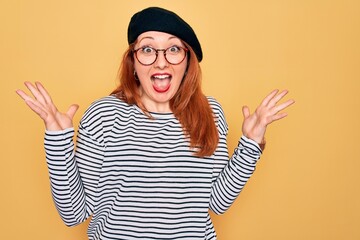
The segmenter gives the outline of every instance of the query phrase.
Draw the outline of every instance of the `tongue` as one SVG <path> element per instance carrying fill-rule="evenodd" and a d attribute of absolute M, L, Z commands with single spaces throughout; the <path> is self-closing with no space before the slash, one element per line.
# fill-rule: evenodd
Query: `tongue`
<path fill-rule="evenodd" d="M 160 91 L 160 92 L 168 90 L 168 89 L 170 85 L 170 79 L 168 78 L 164 78 L 166 79 L 154 79 L 153 82 L 153 86 L 156 91 Z"/>

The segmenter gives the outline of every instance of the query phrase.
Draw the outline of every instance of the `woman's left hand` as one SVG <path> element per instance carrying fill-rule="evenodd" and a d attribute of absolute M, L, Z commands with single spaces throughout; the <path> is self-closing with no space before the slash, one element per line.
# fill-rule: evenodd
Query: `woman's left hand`
<path fill-rule="evenodd" d="M 244 118 L 242 129 L 243 135 L 255 141 L 259 144 L 263 142 L 266 129 L 269 124 L 273 122 L 281 119 L 287 116 L 287 113 L 281 111 L 292 105 L 295 101 L 291 99 L 281 104 L 277 105 L 277 103 L 288 93 L 287 89 L 279 93 L 279 90 L 274 90 L 267 96 L 264 99 L 261 103 L 257 108 L 254 113 L 250 114 L 250 109 L 246 106 L 243 107 L 242 110 Z"/>

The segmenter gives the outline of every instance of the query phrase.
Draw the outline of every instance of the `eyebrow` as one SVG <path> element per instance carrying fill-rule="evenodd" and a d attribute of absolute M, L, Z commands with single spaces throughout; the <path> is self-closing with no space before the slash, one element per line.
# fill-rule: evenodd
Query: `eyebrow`
<path fill-rule="evenodd" d="M 149 39 L 154 40 L 154 38 L 149 36 L 146 36 L 142 38 L 137 42 L 141 43 L 140 42 L 145 39 Z"/>

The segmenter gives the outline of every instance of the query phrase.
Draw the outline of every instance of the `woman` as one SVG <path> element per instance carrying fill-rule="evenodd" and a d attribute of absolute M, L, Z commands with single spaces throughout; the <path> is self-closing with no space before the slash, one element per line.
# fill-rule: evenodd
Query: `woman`
<path fill-rule="evenodd" d="M 45 88 L 40 84 L 25 83 L 33 97 L 20 90 L 17 91 L 31 109 L 43 119 L 46 127 L 45 147 L 54 201 L 63 221 L 69 226 L 78 224 L 92 217 L 88 230 L 88 239 L 216 239 L 216 234 L 208 212 L 209 209 L 218 214 L 225 212 L 234 201 L 255 169 L 255 165 L 262 152 L 267 124 L 287 116 L 279 112 L 295 102 L 292 100 L 276 105 L 288 92 L 273 91 L 267 96 L 253 114 L 244 106 L 243 136 L 229 161 L 226 140 L 228 128 L 220 105 L 213 98 L 204 96 L 200 87 L 201 73 L 199 63 L 202 59 L 201 46 L 192 28 L 182 19 L 174 13 L 164 9 L 152 7 L 136 13 L 131 19 L 128 30 L 129 49 L 125 52 L 120 71 L 120 85 L 110 96 L 100 99 L 92 104 L 85 113 L 80 123 L 76 146 L 76 152 L 72 139 L 74 135 L 72 120 L 78 106 L 73 104 L 65 114 L 57 110 Z"/>

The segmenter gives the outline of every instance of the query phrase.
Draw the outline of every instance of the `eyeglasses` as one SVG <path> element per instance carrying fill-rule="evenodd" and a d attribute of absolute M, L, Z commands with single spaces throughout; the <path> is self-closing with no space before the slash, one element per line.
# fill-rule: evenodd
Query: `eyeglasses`
<path fill-rule="evenodd" d="M 174 45 L 166 49 L 157 49 L 147 46 L 141 47 L 133 51 L 135 55 L 137 60 L 143 65 L 150 65 L 154 63 L 157 59 L 158 55 L 158 52 L 162 51 L 167 62 L 173 65 L 177 65 L 181 63 L 185 58 L 188 50 L 189 49 Z"/>

